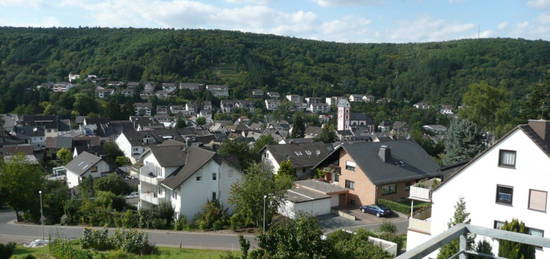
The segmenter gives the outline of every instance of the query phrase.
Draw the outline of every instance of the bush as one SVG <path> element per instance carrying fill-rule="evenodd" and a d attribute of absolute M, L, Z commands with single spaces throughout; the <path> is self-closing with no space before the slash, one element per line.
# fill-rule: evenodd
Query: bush
<path fill-rule="evenodd" d="M 94 257 L 92 252 L 85 250 L 81 250 L 73 247 L 73 246 L 69 241 L 65 240 L 58 239 L 48 244 L 49 251 L 52 256 L 58 259 L 71 259 L 75 258 L 84 259 L 93 259 Z"/>
<path fill-rule="evenodd" d="M 408 205 L 399 202 L 388 200 L 383 199 L 379 199 L 377 204 L 383 205 L 395 211 L 407 214 L 410 214 L 411 207 Z M 416 211 L 417 210 L 431 205 L 428 203 L 419 203 L 421 204 L 414 205 L 413 209 Z"/>
<path fill-rule="evenodd" d="M 389 222 L 385 222 L 379 227 L 379 231 L 381 232 L 388 233 L 395 233 L 396 231 L 396 226 L 393 224 Z"/>
<path fill-rule="evenodd" d="M 90 229 L 86 228 L 83 232 L 82 238 L 80 240 L 82 249 L 87 249 L 91 248 L 102 251 L 114 248 L 108 235 L 108 229 L 94 231 Z"/>
<path fill-rule="evenodd" d="M 0 259 L 6 259 L 10 258 L 13 253 L 14 249 L 15 250 L 16 245 L 14 242 L 10 242 L 6 244 L 0 244 Z"/>
<path fill-rule="evenodd" d="M 216 230 L 221 229 L 227 222 L 228 217 L 227 214 L 227 210 L 223 208 L 217 199 L 212 201 L 208 201 L 204 206 L 203 209 L 196 219 L 196 223 L 201 230 L 205 230 L 209 229 Z"/>
<path fill-rule="evenodd" d="M 127 210 L 121 215 L 121 223 L 122 227 L 127 228 L 134 228 L 138 227 L 139 223 L 139 216 L 136 212 L 135 210 L 129 210 L 131 209 Z"/>
<path fill-rule="evenodd" d="M 156 248 L 152 245 L 149 244 L 147 234 L 133 230 L 131 231 L 116 231 L 112 238 L 113 245 L 117 248 L 124 252 L 137 254 L 142 255 L 151 254 L 156 252 Z"/>
<path fill-rule="evenodd" d="M 187 221 L 185 216 L 182 215 L 178 217 L 178 218 L 175 222 L 174 226 L 174 230 L 180 231 L 185 229 L 186 224 L 187 226 Z"/>

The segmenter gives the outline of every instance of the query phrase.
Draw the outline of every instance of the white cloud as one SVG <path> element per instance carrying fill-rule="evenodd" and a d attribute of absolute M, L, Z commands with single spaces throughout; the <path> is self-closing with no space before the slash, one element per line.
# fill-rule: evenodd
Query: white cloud
<path fill-rule="evenodd" d="M 378 4 L 384 2 L 384 0 L 313 0 L 315 3 L 323 7 L 339 6 L 346 5 L 359 5 L 374 4 Z"/>
<path fill-rule="evenodd" d="M 474 33 L 471 31 L 477 27 L 473 24 L 463 23 L 451 23 L 447 21 L 439 19 L 434 19 L 430 17 L 423 17 L 414 21 L 400 22 L 399 26 L 391 31 L 389 37 L 390 41 L 409 42 L 415 42 L 436 41 L 458 39 L 466 37 L 468 35 Z"/>
<path fill-rule="evenodd" d="M 506 28 L 507 26 L 508 28 L 508 22 L 502 22 L 498 24 L 497 28 L 500 30 L 502 30 Z"/>
<path fill-rule="evenodd" d="M 7 6 L 24 7 L 39 8 L 45 5 L 46 2 L 43 0 L 0 0 L 0 6 Z"/>
<path fill-rule="evenodd" d="M 332 41 L 347 42 L 365 42 L 369 36 L 372 37 L 369 33 L 368 27 L 371 23 L 371 21 L 367 19 L 355 16 L 345 16 L 339 19 L 323 22 L 321 26 L 321 30 L 318 32 L 319 36 L 323 36 L 324 40 Z"/>
<path fill-rule="evenodd" d="M 532 0 L 527 2 L 528 6 L 538 8 L 549 8 L 550 6 L 550 0 Z"/>
<path fill-rule="evenodd" d="M 236 4 L 251 4 L 264 5 L 269 3 L 271 1 L 269 0 L 225 0 L 225 2 Z"/>
<path fill-rule="evenodd" d="M 546 12 L 541 14 L 537 17 L 537 21 L 542 24 L 549 24 L 550 26 L 550 12 Z"/>
<path fill-rule="evenodd" d="M 4 26 L 25 27 L 62 27 L 63 25 L 57 18 L 49 16 L 32 21 L 29 21 L 23 22 L 19 20 L 15 21 L 7 19 L 8 20 L 0 19 L 0 26 Z"/>

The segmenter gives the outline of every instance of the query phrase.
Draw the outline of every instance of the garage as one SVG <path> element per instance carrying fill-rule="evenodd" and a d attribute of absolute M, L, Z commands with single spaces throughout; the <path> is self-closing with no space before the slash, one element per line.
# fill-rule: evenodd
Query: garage
<path fill-rule="evenodd" d="M 329 214 L 331 213 L 331 196 L 303 188 L 304 187 L 295 186 L 294 188 L 287 190 L 284 198 L 281 204 L 278 209 L 278 213 L 289 218 L 294 219 L 301 214 L 307 214 L 311 216 L 317 216 Z"/>

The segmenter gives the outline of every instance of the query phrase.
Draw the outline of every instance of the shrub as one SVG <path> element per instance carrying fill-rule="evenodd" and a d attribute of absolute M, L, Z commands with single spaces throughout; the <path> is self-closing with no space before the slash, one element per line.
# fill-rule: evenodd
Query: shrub
<path fill-rule="evenodd" d="M 379 231 L 381 232 L 388 233 L 395 233 L 396 231 L 396 226 L 393 224 L 389 222 L 385 222 L 379 227 Z"/>
<path fill-rule="evenodd" d="M 92 248 L 98 250 L 104 251 L 105 250 L 109 250 L 113 248 L 111 241 L 108 235 L 108 229 L 94 231 L 96 230 L 86 228 L 83 232 L 82 238 L 80 240 L 81 246 L 83 249 L 87 249 Z"/>
<path fill-rule="evenodd" d="M 174 226 L 174 230 L 178 230 L 179 231 L 184 230 L 185 226 L 187 225 L 187 221 L 185 216 L 182 215 L 178 217 L 178 218 L 175 222 Z"/>
<path fill-rule="evenodd" d="M 52 256 L 58 259 L 71 259 L 75 258 L 82 259 L 93 259 L 93 253 L 89 251 L 85 250 L 81 250 L 73 247 L 70 242 L 65 240 L 58 239 L 48 244 L 49 251 Z"/>
<path fill-rule="evenodd" d="M 116 231 L 112 238 L 113 245 L 117 248 L 124 252 L 137 254 L 142 255 L 151 254 L 156 252 L 156 248 L 152 245 L 149 244 L 147 234 L 133 230 L 131 231 Z"/>
<path fill-rule="evenodd" d="M 6 244 L 0 244 L 0 259 L 6 259 L 10 258 L 13 253 L 14 249 L 15 250 L 16 245 L 14 242 L 10 242 Z"/>
<path fill-rule="evenodd" d="M 139 216 L 136 212 L 135 210 L 129 210 L 131 209 L 127 210 L 121 215 L 121 223 L 122 227 L 127 228 L 134 228 L 138 227 L 139 223 Z"/>
<path fill-rule="evenodd" d="M 408 205 L 394 201 L 382 199 L 378 199 L 378 204 L 383 205 L 395 211 L 407 214 L 409 214 L 411 209 L 410 205 Z M 430 204 L 428 203 L 419 203 L 421 204 L 414 205 L 413 209 L 416 211 L 417 210 L 424 207 L 430 206 Z"/>
<path fill-rule="evenodd" d="M 218 200 L 212 200 L 214 201 L 209 201 L 204 205 L 203 209 L 196 219 L 196 223 L 201 230 L 211 229 L 216 230 L 220 229 L 226 224 L 228 216 L 227 215 L 227 210 L 222 207 Z"/>

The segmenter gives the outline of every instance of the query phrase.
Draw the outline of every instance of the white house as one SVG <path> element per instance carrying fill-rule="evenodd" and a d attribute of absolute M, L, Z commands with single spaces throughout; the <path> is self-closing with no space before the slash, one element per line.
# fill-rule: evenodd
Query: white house
<path fill-rule="evenodd" d="M 230 189 L 233 184 L 240 181 L 242 175 L 237 161 L 220 156 L 214 152 L 197 147 L 186 147 L 181 143 L 174 141 L 168 141 L 162 144 L 151 147 L 142 157 L 143 166 L 140 170 L 139 180 L 140 208 L 149 208 L 157 206 L 163 202 L 169 202 L 174 209 L 176 217 L 185 216 L 188 221 L 193 220 L 208 200 L 218 200 L 223 207 L 231 209 L 229 203 Z"/>
<path fill-rule="evenodd" d="M 211 92 L 213 96 L 218 97 L 228 97 L 229 95 L 229 87 L 225 85 L 206 85 L 206 90 Z"/>
<path fill-rule="evenodd" d="M 134 130 L 124 130 L 115 140 L 115 142 L 119 148 L 124 154 L 132 163 L 136 162 L 138 157 L 144 152 L 147 145 L 155 142 L 154 137 L 146 135 Z"/>
<path fill-rule="evenodd" d="M 453 217 L 454 207 L 459 198 L 463 198 L 466 204 L 466 209 L 470 214 L 471 224 L 491 228 L 498 228 L 506 221 L 510 221 L 515 218 L 523 222 L 529 228 L 530 234 L 544 237 L 550 233 L 550 216 L 548 212 L 548 199 L 547 195 L 550 188 L 550 121 L 540 120 L 529 120 L 528 124 L 518 126 L 503 137 L 499 141 L 477 156 L 461 168 L 445 177 L 444 182 L 432 191 L 416 186 L 411 187 L 411 199 L 416 200 L 432 201 L 432 214 L 424 217 L 412 217 L 409 222 L 407 241 L 407 249 L 411 249 L 448 229 L 447 223 Z M 550 252 L 548 248 L 536 250 L 536 258 L 550 258 Z M 486 239 L 491 243 L 494 253 L 498 255 L 498 241 L 490 239 Z"/>
<path fill-rule="evenodd" d="M 267 145 L 262 151 L 262 162 L 268 166 L 274 174 L 280 169 L 280 164 L 285 161 L 291 161 L 292 165 L 296 170 L 297 178 L 302 178 L 312 174 L 312 167 L 322 160 L 328 154 L 333 151 L 332 145 L 319 142 L 309 142 L 312 139 L 307 139 L 308 142 L 297 144 L 279 144 Z"/>
<path fill-rule="evenodd" d="M 311 103 L 310 105 L 309 103 L 307 110 L 313 113 L 326 113 L 330 111 L 330 107 L 328 104 L 324 103 Z"/>
<path fill-rule="evenodd" d="M 280 101 L 276 99 L 266 99 L 265 102 L 266 110 L 271 111 L 277 110 L 280 105 Z"/>
<path fill-rule="evenodd" d="M 84 179 L 88 177 L 97 178 L 102 176 L 110 171 L 109 165 L 101 158 L 87 152 L 83 152 L 75 158 L 65 166 L 66 172 L 66 176 L 67 184 L 69 188 L 73 188 L 79 185 L 82 181 Z"/>
<path fill-rule="evenodd" d="M 363 102 L 363 95 L 357 94 L 350 94 L 349 97 L 349 101 L 352 102 Z"/>

